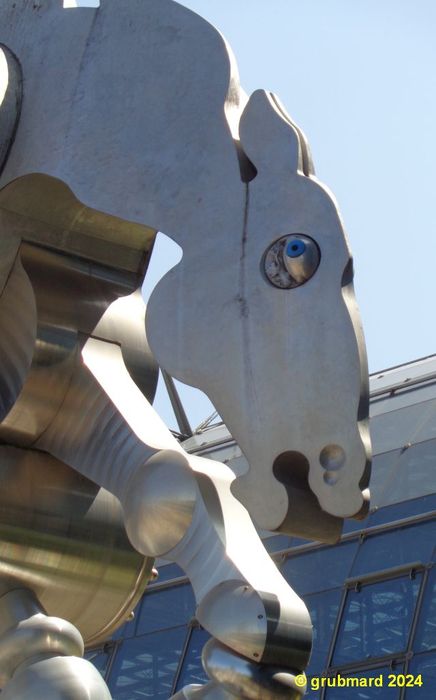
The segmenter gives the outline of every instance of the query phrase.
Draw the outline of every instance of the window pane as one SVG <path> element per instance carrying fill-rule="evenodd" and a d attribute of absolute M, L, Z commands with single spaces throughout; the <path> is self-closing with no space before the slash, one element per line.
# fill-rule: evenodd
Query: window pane
<path fill-rule="evenodd" d="M 287 558 L 281 568 L 281 572 L 298 594 L 302 595 L 341 586 L 348 575 L 358 544 L 357 540 L 332 547 L 323 547 L 306 553 L 291 555 Z"/>
<path fill-rule="evenodd" d="M 307 689 L 305 697 L 304 695 L 304 700 L 319 700 L 321 696 L 321 689 L 315 690 L 311 689 L 313 684 L 313 688 L 318 688 L 317 680 L 318 676 L 315 676 L 315 681 L 309 676 L 307 676 Z"/>
<path fill-rule="evenodd" d="M 367 537 L 359 549 L 357 557 L 352 567 L 351 576 L 354 576 L 418 561 L 425 563 L 431 561 L 432 552 L 436 541 L 436 521 L 430 521 Z"/>
<path fill-rule="evenodd" d="M 141 604 L 141 599 L 137 604 L 133 612 L 133 615 L 128 618 L 112 635 L 111 639 L 116 640 L 135 636 L 136 632 L 136 626 Z"/>
<path fill-rule="evenodd" d="M 388 452 L 377 454 L 373 457 L 370 483 L 371 503 L 371 507 L 375 506 L 380 507 L 386 505 L 382 497 L 385 491 L 387 483 L 390 483 L 391 478 L 401 455 L 401 448 Z M 407 499 L 407 495 L 405 495 L 400 501 Z"/>
<path fill-rule="evenodd" d="M 354 519 L 348 518 L 344 520 L 343 529 L 342 533 L 343 535 L 365 529 L 369 526 L 369 514 L 367 517 L 361 520 Z M 371 496 L 372 498 L 372 491 Z"/>
<path fill-rule="evenodd" d="M 177 684 L 177 690 L 178 690 L 189 684 L 202 684 L 209 680 L 202 666 L 201 659 L 202 650 L 205 643 L 210 638 L 210 634 L 205 630 L 198 628 L 194 628 L 189 642 L 187 652 L 184 659 L 181 671 Z"/>
<path fill-rule="evenodd" d="M 373 657 L 379 657 L 405 650 L 408 642 L 410 627 L 422 576 L 418 575 L 414 580 L 404 577 L 380 582 L 362 587 L 359 591 L 349 591 L 334 652 L 334 665 L 340 665 Z"/>
<path fill-rule="evenodd" d="M 183 584 L 165 589 L 146 593 L 143 598 L 138 620 L 137 625 L 137 634 L 139 635 L 153 631 L 177 626 L 188 623 L 194 614 L 195 608 L 195 600 L 192 588 L 189 584 Z"/>
<path fill-rule="evenodd" d="M 417 631 L 414 646 L 414 651 L 428 651 L 432 649 L 436 649 L 436 568 L 433 568 L 429 575 L 423 602 L 419 618 Z"/>
<path fill-rule="evenodd" d="M 377 698 L 381 700 L 396 700 L 400 697 L 401 688 L 389 687 L 389 680 L 388 675 L 393 673 L 398 674 L 403 673 L 402 668 L 397 667 L 393 670 L 390 668 L 380 668 L 350 673 L 341 677 L 351 683 L 351 679 L 359 679 L 359 683 L 368 685 L 355 686 L 328 688 L 325 696 L 325 700 L 347 700 L 352 698 L 354 700 L 376 700 Z M 337 678 L 335 682 L 339 682 Z"/>
<path fill-rule="evenodd" d="M 162 583 L 174 579 L 186 576 L 185 572 L 176 564 L 172 563 L 160 563 L 156 565 L 158 572 L 158 577 L 156 583 Z M 160 560 L 161 562 L 164 560 Z"/>
<path fill-rule="evenodd" d="M 304 597 L 304 600 L 309 610 L 313 625 L 313 645 L 311 658 L 307 671 L 308 675 L 318 675 L 326 666 L 327 653 L 329 649 L 337 617 L 342 594 L 342 589 L 337 589 Z"/>
<path fill-rule="evenodd" d="M 373 494 L 373 505 L 381 506 L 404 501 L 436 492 L 436 440 L 434 439 L 412 445 L 413 446 L 403 451 L 398 451 L 377 456 L 374 460 L 373 467 L 374 471 L 370 486 Z M 383 463 L 383 475 L 380 471 L 379 462 Z"/>
<path fill-rule="evenodd" d="M 422 686 L 414 685 L 413 688 L 407 688 L 405 696 L 406 700 L 428 700 L 434 700 L 435 696 L 436 682 L 436 654 L 424 654 L 415 656 L 412 660 L 409 665 L 408 673 L 412 674 L 416 679 L 420 674 L 422 678 Z"/>
<path fill-rule="evenodd" d="M 377 453 L 386 452 L 403 446 L 409 442 L 415 443 L 436 438 L 436 399 L 430 401 L 422 402 L 393 411 L 389 411 L 373 417 L 371 421 L 371 437 L 373 441 L 374 449 Z"/>
<path fill-rule="evenodd" d="M 436 509 L 436 494 L 430 494 L 422 497 L 404 501 L 387 506 L 377 508 L 373 511 L 365 519 L 361 520 L 345 519 L 343 529 L 343 534 L 355 532 L 379 525 L 391 523 L 395 521 L 427 513 L 433 513 Z"/>
<path fill-rule="evenodd" d="M 109 686 L 114 700 L 144 700 L 144 698 L 167 700 L 171 694 L 171 689 L 180 659 L 187 632 L 186 626 L 165 631 L 125 640 L 117 652 L 109 680 Z"/>
<path fill-rule="evenodd" d="M 405 501 L 393 505 L 380 508 L 371 514 L 369 522 L 370 526 L 392 522 L 400 519 L 434 511 L 436 508 L 436 494 L 430 494 L 419 498 Z"/>
<path fill-rule="evenodd" d="M 105 649 L 90 650 L 85 652 L 84 657 L 94 665 L 101 674 L 104 679 L 106 674 L 106 673 L 111 656 L 114 648 L 109 646 Z"/>
<path fill-rule="evenodd" d="M 273 553 L 290 548 L 293 538 L 287 535 L 278 535 L 271 537 L 269 537 L 263 540 L 263 544 L 266 549 L 269 553 Z"/>
<path fill-rule="evenodd" d="M 393 394 L 385 394 L 384 396 L 372 397 L 370 404 L 370 415 L 373 419 L 378 415 L 390 411 L 399 410 L 404 407 L 409 407 L 418 403 L 423 403 L 434 399 L 435 393 L 435 388 L 433 383 L 405 387 L 406 391 Z M 418 378 L 417 374 L 414 378 Z"/>

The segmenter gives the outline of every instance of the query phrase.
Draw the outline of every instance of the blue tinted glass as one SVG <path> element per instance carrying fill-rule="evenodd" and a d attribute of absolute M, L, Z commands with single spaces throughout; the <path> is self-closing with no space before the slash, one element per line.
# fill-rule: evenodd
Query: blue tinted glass
<path fill-rule="evenodd" d="M 417 630 L 413 647 L 415 651 L 428 651 L 432 649 L 436 649 L 436 568 L 432 568 L 427 583 L 421 610 L 418 622 Z"/>
<path fill-rule="evenodd" d="M 321 689 L 316 690 L 312 689 L 311 684 L 313 684 L 313 688 L 318 688 L 317 676 L 311 676 L 307 675 L 307 688 L 306 695 L 304 695 L 304 700 L 319 700 L 321 696 Z M 316 680 L 312 680 L 313 677 Z"/>
<path fill-rule="evenodd" d="M 423 497 L 401 502 L 393 505 L 380 508 L 371 514 L 369 521 L 370 526 L 387 523 L 416 515 L 418 515 L 436 510 L 436 495 L 432 494 Z"/>
<path fill-rule="evenodd" d="M 204 630 L 196 627 L 192 632 L 179 678 L 177 684 L 177 690 L 178 690 L 189 684 L 202 684 L 209 680 L 202 666 L 201 659 L 201 654 L 203 646 L 210 637 L 210 634 Z"/>
<path fill-rule="evenodd" d="M 174 579 L 182 577 L 186 577 L 185 573 L 178 565 L 173 563 L 170 563 L 157 567 L 158 573 L 157 583 L 162 583 Z"/>
<path fill-rule="evenodd" d="M 392 475 L 397 467 L 401 453 L 401 449 L 385 452 L 374 456 L 372 462 L 370 485 L 371 501 L 371 506 L 380 506 L 388 504 L 385 500 L 384 495 L 392 479 Z M 408 497 L 406 493 L 400 500 L 403 500 Z"/>
<path fill-rule="evenodd" d="M 364 520 L 358 520 L 349 518 L 344 520 L 343 529 L 343 534 L 346 534 L 358 531 L 367 528 L 369 525 L 369 514 Z"/>
<path fill-rule="evenodd" d="M 405 696 L 406 700 L 429 700 L 434 700 L 436 693 L 436 654 L 423 654 L 413 657 L 409 665 L 408 673 L 412 675 L 414 680 L 414 687 L 407 688 Z M 418 684 L 422 681 L 422 685 Z"/>
<path fill-rule="evenodd" d="M 172 686 L 181 655 L 187 632 L 186 626 L 165 631 L 125 640 L 117 651 L 110 675 L 109 684 L 113 700 L 141 700 L 147 698 L 166 700 L 170 697 Z"/>
<path fill-rule="evenodd" d="M 408 442 L 416 443 L 427 441 L 435 437 L 436 418 L 436 401 L 433 399 L 429 401 L 416 403 L 400 408 L 373 415 L 370 423 L 372 440 L 375 452 L 380 453 L 402 447 Z"/>
<path fill-rule="evenodd" d="M 136 632 L 136 628 L 138 616 L 141 604 L 140 600 L 133 612 L 133 616 L 126 621 L 113 633 L 112 638 L 114 640 L 135 636 Z"/>
<path fill-rule="evenodd" d="M 364 539 L 352 568 L 351 575 L 355 576 L 373 571 L 386 569 L 408 563 L 417 562 L 428 563 L 431 559 L 432 553 L 436 539 L 436 520 L 392 530 L 384 533 L 369 536 Z"/>
<path fill-rule="evenodd" d="M 335 666 L 374 657 L 379 657 L 405 650 L 408 644 L 409 632 L 422 577 L 419 573 L 415 579 L 404 577 L 384 581 L 362 587 L 359 591 L 349 590 L 336 643 L 333 658 Z"/>
<path fill-rule="evenodd" d="M 380 668 L 356 672 L 330 679 L 330 682 L 338 684 L 337 686 L 328 688 L 325 695 L 325 700 L 358 700 L 397 700 L 400 696 L 401 688 L 395 687 L 389 687 L 390 680 L 389 675 L 393 674 L 397 675 L 403 673 L 402 667 L 397 666 L 394 670 L 390 668 Z"/>
<path fill-rule="evenodd" d="M 371 483 L 374 505 L 383 506 L 415 498 L 436 492 L 436 439 L 415 444 L 405 450 L 401 450 L 396 457 L 388 458 L 391 453 L 380 454 L 380 459 L 387 460 L 387 468 L 381 480 L 376 468 Z M 373 462 L 375 467 L 379 457 Z"/>
<path fill-rule="evenodd" d="M 113 647 L 107 646 L 105 649 L 91 650 L 85 652 L 84 657 L 94 665 L 101 674 L 104 679 L 106 674 L 106 673 L 111 656 L 113 651 Z"/>
<path fill-rule="evenodd" d="M 192 587 L 188 584 L 183 584 L 161 590 L 151 591 L 145 594 L 142 600 L 142 605 L 138 617 L 136 633 L 139 635 L 160 629 L 163 629 L 180 625 L 187 624 L 194 614 L 195 608 L 195 601 Z"/>
<path fill-rule="evenodd" d="M 115 640 L 117 640 L 126 637 L 131 636 L 133 635 L 127 632 L 133 627 L 136 625 L 132 625 L 131 622 L 125 622 L 114 632 L 111 638 Z M 130 625 L 130 627 L 127 626 Z"/>
<path fill-rule="evenodd" d="M 272 553 L 287 549 L 291 547 L 291 543 L 293 538 L 287 535 L 277 535 L 263 540 L 263 544 L 266 549 L 269 553 Z"/>
<path fill-rule="evenodd" d="M 341 588 L 303 597 L 309 611 L 313 626 L 313 642 L 312 653 L 307 671 L 308 674 L 317 675 L 326 667 L 327 654 L 329 649 L 336 621 L 342 594 Z"/>
<path fill-rule="evenodd" d="M 346 534 L 362 530 L 379 525 L 391 523 L 395 521 L 432 512 L 436 510 L 436 496 L 432 494 L 423 497 L 405 501 L 388 506 L 377 508 L 374 510 L 363 520 L 348 519 L 344 520 L 343 534 Z"/>
<path fill-rule="evenodd" d="M 291 546 L 292 548 L 303 545 L 308 544 L 313 544 L 313 540 L 306 539 L 299 537 L 295 536 L 291 536 Z"/>
<path fill-rule="evenodd" d="M 358 544 L 357 540 L 330 547 L 323 547 L 306 553 L 291 555 L 287 558 L 281 568 L 281 572 L 299 595 L 312 593 L 341 586 L 348 575 Z"/>

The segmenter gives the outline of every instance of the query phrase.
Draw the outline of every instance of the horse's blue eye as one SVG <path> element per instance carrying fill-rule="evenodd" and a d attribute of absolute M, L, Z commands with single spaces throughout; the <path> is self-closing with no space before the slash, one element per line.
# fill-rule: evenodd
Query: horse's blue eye
<path fill-rule="evenodd" d="M 304 234 L 294 233 L 283 236 L 270 245 L 264 255 L 263 262 L 265 275 L 271 284 L 282 289 L 288 289 L 300 286 L 309 280 L 314 274 L 319 266 L 321 255 L 317 243 L 310 237 Z"/>
<path fill-rule="evenodd" d="M 286 250 L 286 255 L 292 258 L 296 258 L 303 254 L 306 249 L 305 243 L 300 239 L 295 239 L 297 240 L 292 240 L 287 243 Z"/>

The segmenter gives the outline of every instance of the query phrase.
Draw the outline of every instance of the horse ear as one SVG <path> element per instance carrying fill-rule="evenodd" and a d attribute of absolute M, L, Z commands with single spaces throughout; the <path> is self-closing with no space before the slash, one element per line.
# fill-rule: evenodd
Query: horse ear
<path fill-rule="evenodd" d="M 241 116 L 239 127 L 239 135 L 242 148 L 259 173 L 264 170 L 286 176 L 297 171 L 304 173 L 303 160 L 303 154 L 298 131 L 287 116 L 274 95 L 263 90 L 257 90 L 250 97 Z"/>

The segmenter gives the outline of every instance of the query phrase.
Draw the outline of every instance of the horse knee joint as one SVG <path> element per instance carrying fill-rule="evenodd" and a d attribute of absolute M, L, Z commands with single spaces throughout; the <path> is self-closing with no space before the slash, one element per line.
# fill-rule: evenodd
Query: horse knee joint
<path fill-rule="evenodd" d="M 127 533 L 134 547 L 143 554 L 149 556 L 162 556 L 178 544 L 185 534 L 192 520 L 198 491 L 195 479 L 184 454 L 171 450 L 162 450 L 155 454 L 137 470 L 127 485 L 122 502 Z"/>

